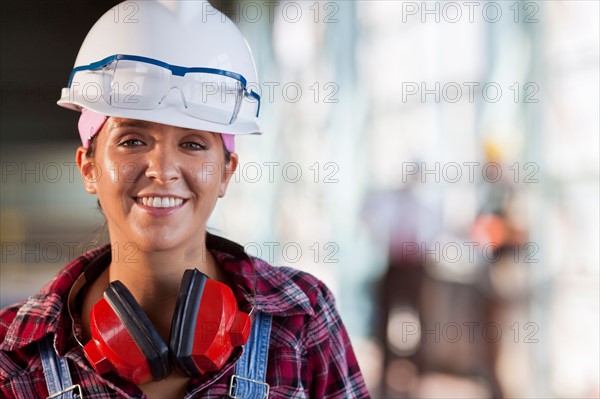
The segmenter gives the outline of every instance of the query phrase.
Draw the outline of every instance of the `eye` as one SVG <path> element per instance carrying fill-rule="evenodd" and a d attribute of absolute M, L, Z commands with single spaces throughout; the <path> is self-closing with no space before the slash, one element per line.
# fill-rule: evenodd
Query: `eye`
<path fill-rule="evenodd" d="M 141 140 L 131 138 L 133 139 L 127 139 L 120 141 L 118 145 L 120 146 L 129 147 L 139 146 L 144 144 Z"/>
<path fill-rule="evenodd" d="M 198 151 L 206 149 L 206 146 L 197 142 L 185 142 L 180 145 L 184 148 L 196 151 Z"/>

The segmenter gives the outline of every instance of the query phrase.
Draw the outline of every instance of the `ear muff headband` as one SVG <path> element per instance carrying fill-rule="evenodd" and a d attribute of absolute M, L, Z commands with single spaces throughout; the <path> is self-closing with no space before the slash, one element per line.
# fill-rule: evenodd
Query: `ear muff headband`
<path fill-rule="evenodd" d="M 196 325 L 198 313 L 203 293 L 207 278 L 204 274 L 195 269 L 185 271 L 176 304 L 170 335 L 170 347 L 174 362 L 177 366 L 189 376 L 193 376 L 198 374 L 198 369 L 192 358 L 192 353 L 194 342 L 194 326 Z"/>
<path fill-rule="evenodd" d="M 104 293 L 104 296 L 119 317 L 125 327 L 130 333 L 134 340 L 145 356 L 152 373 L 153 380 L 157 381 L 165 378 L 170 374 L 171 370 L 169 359 L 169 349 L 135 299 L 128 289 L 119 281 L 112 282 Z"/>

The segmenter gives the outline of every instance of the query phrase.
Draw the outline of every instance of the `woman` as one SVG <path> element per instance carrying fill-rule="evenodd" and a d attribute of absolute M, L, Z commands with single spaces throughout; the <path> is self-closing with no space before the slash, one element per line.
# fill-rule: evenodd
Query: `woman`
<path fill-rule="evenodd" d="M 7 398 L 140 397 L 157 398 L 224 397 L 369 397 L 349 340 L 328 289 L 316 277 L 288 268 L 273 268 L 262 260 L 249 257 L 239 245 L 206 232 L 206 223 L 219 197 L 223 197 L 238 162 L 233 139 L 235 135 L 261 133 L 258 123 L 260 97 L 246 86 L 258 80 L 251 53 L 236 25 L 204 1 L 182 3 L 147 1 L 116 6 L 129 11 L 126 21 L 115 21 L 114 9 L 102 16 L 85 39 L 59 105 L 82 112 L 79 127 L 82 143 L 75 156 L 87 191 L 97 197 L 108 226 L 110 243 L 87 253 L 69 263 L 38 295 L 0 311 L 0 390 Z"/>

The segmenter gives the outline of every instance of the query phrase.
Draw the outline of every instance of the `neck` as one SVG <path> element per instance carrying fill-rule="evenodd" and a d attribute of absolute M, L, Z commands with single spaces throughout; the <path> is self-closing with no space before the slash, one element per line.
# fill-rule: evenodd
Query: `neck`
<path fill-rule="evenodd" d="M 111 264 L 99 279 L 104 281 L 100 283 L 105 289 L 109 282 L 117 280 L 121 281 L 133 295 L 140 306 L 155 326 L 162 337 L 168 339 L 173 314 L 182 277 L 186 269 L 196 268 L 212 279 L 223 281 L 225 278 L 216 261 L 207 249 L 204 241 L 200 242 L 193 248 L 167 250 L 156 252 L 133 248 L 131 244 L 121 245 L 118 240 L 112 243 L 111 247 L 112 257 Z"/>
<path fill-rule="evenodd" d="M 197 268 L 211 279 L 220 279 L 220 271 L 213 256 L 207 249 L 204 240 L 193 247 L 179 248 L 157 251 L 152 251 L 137 247 L 128 242 L 123 245 L 117 240 L 111 244 L 112 259 L 109 269 L 110 281 L 120 280 L 128 287 L 138 290 L 140 294 L 146 294 L 162 296 L 167 295 L 173 291 L 177 294 L 183 273 L 187 269 Z"/>

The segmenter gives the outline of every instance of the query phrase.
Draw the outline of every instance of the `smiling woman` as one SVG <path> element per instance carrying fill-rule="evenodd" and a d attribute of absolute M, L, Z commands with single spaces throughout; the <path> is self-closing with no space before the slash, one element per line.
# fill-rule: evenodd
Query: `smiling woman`
<path fill-rule="evenodd" d="M 313 276 L 287 267 L 274 268 L 261 259 L 249 256 L 240 245 L 208 233 L 205 226 L 219 198 L 224 196 L 238 162 L 233 136 L 262 133 L 259 124 L 260 97 L 246 86 L 258 80 L 251 52 L 236 26 L 204 1 L 180 2 L 145 1 L 124 3 L 117 7 L 134 7 L 135 21 L 116 23 L 110 10 L 92 27 L 83 44 L 58 105 L 81 112 L 79 131 L 82 142 L 75 155 L 87 192 L 96 196 L 107 221 L 110 243 L 82 255 L 63 268 L 36 296 L 0 311 L 0 389 L 6 398 L 136 397 L 161 398 L 222 397 L 369 397 L 345 329 L 328 288 Z M 216 40 L 195 40 L 208 37 Z"/>
<path fill-rule="evenodd" d="M 107 220 L 111 241 L 118 243 L 135 241 L 141 251 L 166 250 L 176 246 L 183 247 L 198 243 L 197 237 L 206 230 L 206 223 L 219 197 L 224 196 L 230 179 L 237 166 L 237 153 L 232 153 L 225 157 L 226 151 L 220 134 L 142 121 L 110 117 L 94 140 L 93 152 L 80 146 L 76 160 L 83 176 L 86 190 L 91 194 L 97 194 Z M 180 263 L 184 259 L 170 259 Z M 192 256 L 198 256 L 202 247 Z"/>

